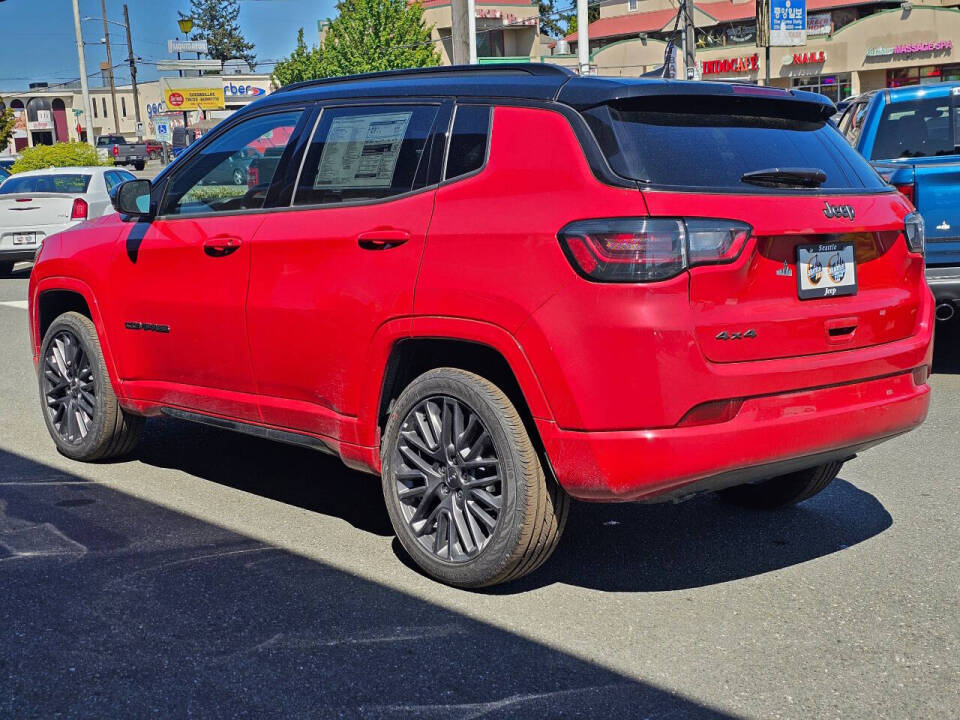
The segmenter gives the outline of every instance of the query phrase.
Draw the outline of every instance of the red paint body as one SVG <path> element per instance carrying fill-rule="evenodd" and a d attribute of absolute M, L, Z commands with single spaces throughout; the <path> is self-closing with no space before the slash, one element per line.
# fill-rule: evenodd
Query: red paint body
<path fill-rule="evenodd" d="M 573 496 L 596 500 L 639 499 L 656 495 L 722 472 L 878 441 L 916 427 L 927 414 L 930 389 L 910 372 L 931 364 L 933 301 L 924 281 L 922 256 L 908 252 L 902 231 L 909 204 L 898 194 L 811 197 L 647 192 L 606 185 L 595 177 L 565 116 L 547 109 L 498 107 L 494 111 L 490 156 L 482 173 L 379 204 L 152 221 L 131 260 L 130 231 L 142 227 L 110 216 L 48 240 L 30 281 L 31 323 L 35 360 L 39 349 L 38 298 L 49 290 L 72 290 L 85 298 L 101 338 L 116 392 L 126 408 L 151 415 L 168 406 L 322 437 L 350 466 L 379 471 L 378 410 L 390 351 L 404 338 L 450 338 L 480 343 L 499 351 L 513 372 L 559 481 Z M 755 230 L 732 264 L 693 268 L 670 280 L 645 284 L 601 284 L 579 277 L 561 250 L 556 233 L 573 220 L 649 215 L 742 219 Z M 794 276 L 776 272 L 812 234 L 856 232 L 859 292 L 854 296 L 800 301 Z M 738 414 L 724 422 L 678 428 L 686 413 L 705 402 L 742 399 Z M 853 205 L 856 221 L 827 220 L 822 211 L 824 200 Z M 130 332 L 126 321 L 168 324 L 170 334 Z M 751 340 L 717 341 L 718 331 L 757 331 Z M 205 244 L 238 246 L 223 258 L 204 254 Z M 359 241 L 388 245 L 387 249 L 364 249 Z"/>

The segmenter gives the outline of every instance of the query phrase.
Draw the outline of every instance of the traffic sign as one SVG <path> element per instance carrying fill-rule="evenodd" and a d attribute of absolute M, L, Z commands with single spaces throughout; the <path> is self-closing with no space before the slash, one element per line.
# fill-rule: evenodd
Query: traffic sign
<path fill-rule="evenodd" d="M 157 141 L 168 143 L 168 144 L 172 143 L 172 129 L 168 122 L 157 122 L 155 125 L 156 129 Z"/>

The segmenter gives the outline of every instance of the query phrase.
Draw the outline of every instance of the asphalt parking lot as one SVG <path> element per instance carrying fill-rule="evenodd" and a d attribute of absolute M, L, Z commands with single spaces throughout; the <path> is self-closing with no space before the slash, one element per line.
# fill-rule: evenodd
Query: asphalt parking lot
<path fill-rule="evenodd" d="M 565 537 L 556 555 L 533 577 L 482 594 L 453 590 L 427 580 L 405 562 L 392 536 L 376 479 L 347 469 L 328 456 L 166 419 L 149 421 L 146 440 L 129 460 L 85 466 L 57 455 L 43 425 L 28 345 L 25 303 L 29 266 L 20 266 L 14 277 L 0 280 L 0 717 L 163 717 L 528 718 L 577 717 L 672 718 L 956 718 L 960 704 L 960 488 L 960 323 L 938 329 L 932 413 L 923 427 L 852 460 L 827 491 L 797 508 L 774 514 L 733 509 L 708 496 L 677 505 L 574 505 Z"/>

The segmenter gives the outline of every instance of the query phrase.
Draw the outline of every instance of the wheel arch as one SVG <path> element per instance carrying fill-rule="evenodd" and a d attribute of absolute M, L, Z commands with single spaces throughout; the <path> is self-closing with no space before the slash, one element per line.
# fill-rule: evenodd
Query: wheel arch
<path fill-rule="evenodd" d="M 107 370 L 116 395 L 121 397 L 119 379 L 108 337 L 99 308 L 92 290 L 83 282 L 74 278 L 57 277 L 44 279 L 35 288 L 30 316 L 32 345 L 35 364 L 39 363 L 40 349 L 46 331 L 57 317 L 67 312 L 77 312 L 91 320 L 97 333 Z"/>

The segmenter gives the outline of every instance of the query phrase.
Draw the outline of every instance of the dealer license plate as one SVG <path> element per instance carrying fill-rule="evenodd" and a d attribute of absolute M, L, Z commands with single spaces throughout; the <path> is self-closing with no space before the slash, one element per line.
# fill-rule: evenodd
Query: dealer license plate
<path fill-rule="evenodd" d="M 856 294 L 857 290 L 855 251 L 853 243 L 829 243 L 817 245 L 802 245 L 797 248 L 798 295 L 800 299 L 821 298 Z"/>
<path fill-rule="evenodd" d="M 37 233 L 19 233 L 13 235 L 13 245 L 19 245 L 36 244 L 37 240 Z"/>

